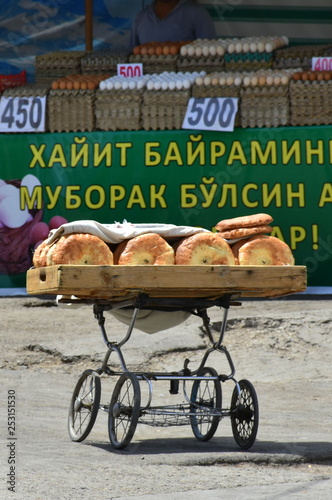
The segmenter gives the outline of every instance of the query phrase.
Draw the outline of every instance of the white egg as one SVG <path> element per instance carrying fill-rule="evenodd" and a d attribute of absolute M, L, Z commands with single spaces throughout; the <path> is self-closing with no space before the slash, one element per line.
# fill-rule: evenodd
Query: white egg
<path fill-rule="evenodd" d="M 169 91 L 170 90 L 175 90 L 176 86 L 175 82 L 174 81 L 170 81 L 168 84 Z"/>
<path fill-rule="evenodd" d="M 134 90 L 136 87 L 136 81 L 134 80 L 132 81 L 130 81 L 129 84 L 129 88 L 130 90 Z"/>
<path fill-rule="evenodd" d="M 101 81 L 99 84 L 99 89 L 101 90 L 105 90 L 106 88 L 107 83 L 105 81 Z"/>
<path fill-rule="evenodd" d="M 151 80 L 150 79 L 147 83 L 147 90 L 152 90 L 154 87 L 154 82 Z"/>
<path fill-rule="evenodd" d="M 27 208 L 20 210 L 20 200 L 19 191 L 17 190 L 16 196 L 7 197 L 0 202 L 0 221 L 6 226 L 10 228 L 17 228 L 23 226 L 27 220 L 29 213 Z"/>
<path fill-rule="evenodd" d="M 0 179 L 0 187 L 3 185 L 7 184 L 6 183 L 4 180 Z"/>
<path fill-rule="evenodd" d="M 185 89 L 189 89 L 191 87 L 191 83 L 190 80 L 186 79 L 183 82 L 183 88 Z"/>
<path fill-rule="evenodd" d="M 189 46 L 187 50 L 188 57 L 189 55 L 190 57 L 194 56 L 195 52 L 195 48 L 193 46 Z"/>
<path fill-rule="evenodd" d="M 162 90 L 167 90 L 168 88 L 168 81 L 163 81 L 161 85 Z"/>
<path fill-rule="evenodd" d="M 0 187 L 0 202 L 6 198 L 13 197 L 11 196 L 16 196 L 19 191 L 19 189 L 15 186 L 10 184 L 6 184 L 6 183 Z"/>
<path fill-rule="evenodd" d="M 181 80 L 177 80 L 176 83 L 176 89 L 181 90 L 183 87 L 183 82 Z"/>

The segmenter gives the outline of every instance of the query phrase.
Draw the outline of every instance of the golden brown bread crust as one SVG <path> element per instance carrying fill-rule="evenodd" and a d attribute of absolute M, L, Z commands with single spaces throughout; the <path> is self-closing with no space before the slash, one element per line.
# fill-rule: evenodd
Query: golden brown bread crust
<path fill-rule="evenodd" d="M 174 249 L 168 244 L 166 240 L 156 233 L 146 233 L 122 242 L 116 248 L 114 252 L 114 263 L 118 265 L 174 265 Z"/>
<path fill-rule="evenodd" d="M 231 229 L 227 231 L 220 231 L 219 233 L 223 238 L 228 239 L 233 239 L 247 237 L 257 234 L 271 233 L 273 229 L 271 226 L 265 225 L 261 225 L 263 226 L 249 227 Z"/>
<path fill-rule="evenodd" d="M 227 242 L 217 233 L 198 233 L 198 234 L 184 238 L 176 245 L 175 252 L 175 264 L 180 265 L 235 265 L 235 260 L 231 249 Z"/>
<path fill-rule="evenodd" d="M 238 242 L 233 245 L 232 249 L 235 259 L 236 264 L 243 265 L 294 265 L 294 258 L 291 249 L 286 243 L 275 237 L 266 235 L 257 235 L 250 238 Z"/>
<path fill-rule="evenodd" d="M 46 256 L 49 249 L 49 244 L 48 246 L 45 239 L 37 248 L 36 248 L 33 254 L 32 262 L 34 267 L 44 267 L 47 265 L 46 260 Z"/>
<path fill-rule="evenodd" d="M 265 226 L 273 222 L 273 218 L 269 215 L 264 213 L 256 214 L 228 219 L 223 220 L 217 223 L 215 227 L 219 231 L 223 231 L 232 229 L 237 228 L 251 227 L 260 226 Z"/>
<path fill-rule="evenodd" d="M 72 234 L 61 236 L 54 244 L 50 246 L 46 256 L 46 261 L 48 266 L 53 265 L 67 264 L 76 265 L 113 265 L 113 254 L 105 242 L 96 236 L 89 234 L 74 233 Z"/>

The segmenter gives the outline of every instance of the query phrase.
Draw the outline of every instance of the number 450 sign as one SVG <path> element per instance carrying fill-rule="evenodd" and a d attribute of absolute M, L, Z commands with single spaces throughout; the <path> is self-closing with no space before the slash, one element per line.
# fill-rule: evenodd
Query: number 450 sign
<path fill-rule="evenodd" d="M 219 131 L 234 131 L 234 122 L 238 107 L 238 98 L 220 98 L 214 97 L 212 98 L 190 98 L 188 104 L 185 117 L 183 122 L 182 129 L 189 129 L 212 130 Z"/>
<path fill-rule="evenodd" d="M 45 118 L 46 96 L 42 97 L 2 97 L 0 101 L 0 132 L 45 132 Z"/>

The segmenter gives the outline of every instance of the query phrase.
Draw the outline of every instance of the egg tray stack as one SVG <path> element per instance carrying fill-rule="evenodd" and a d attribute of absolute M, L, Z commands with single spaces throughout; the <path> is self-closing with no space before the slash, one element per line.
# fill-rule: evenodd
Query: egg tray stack
<path fill-rule="evenodd" d="M 142 125 L 144 130 L 166 130 L 181 129 L 186 112 L 188 101 L 191 95 L 189 90 L 159 90 L 150 90 L 145 92 L 143 96 L 142 117 Z"/>
<path fill-rule="evenodd" d="M 161 73 L 165 71 L 177 71 L 177 64 L 178 54 L 172 55 L 173 54 L 165 55 L 143 55 L 139 54 L 137 55 L 131 54 L 129 57 L 129 63 L 135 64 L 138 63 L 142 63 L 143 65 L 144 74 L 157 74 Z"/>
<path fill-rule="evenodd" d="M 100 130 L 110 131 L 123 130 L 140 130 L 142 126 L 141 116 L 142 112 L 143 89 L 126 90 L 121 89 L 117 90 L 96 90 L 95 113 L 95 118 L 96 128 Z"/>
<path fill-rule="evenodd" d="M 123 50 L 107 49 L 103 49 L 101 50 L 96 50 L 92 52 L 88 53 L 80 60 L 81 68 L 81 73 L 84 75 L 97 74 L 101 74 L 106 73 L 112 76 L 117 74 L 117 64 L 129 62 L 129 53 Z"/>
<path fill-rule="evenodd" d="M 235 118 L 234 126 L 239 127 L 241 122 L 240 117 L 240 85 L 198 85 L 195 83 L 192 87 L 192 97 L 196 98 L 223 97 L 221 98 L 231 97 L 238 98 L 238 111 Z"/>
<path fill-rule="evenodd" d="M 332 80 L 324 81 L 300 81 L 292 81 L 290 83 L 290 125 L 295 126 L 328 125 L 332 124 Z"/>
<path fill-rule="evenodd" d="M 0 228 L 0 274 L 17 274 L 26 272 L 32 266 L 32 255 L 30 243 L 30 232 L 35 224 L 41 221 L 42 215 L 42 209 L 30 209 L 31 220 L 20 227 L 16 228 L 8 228 L 4 227 Z M 21 181 L 16 179 L 6 182 L 19 188 Z"/>
<path fill-rule="evenodd" d="M 216 56 L 198 57 L 182 56 L 180 55 L 177 62 L 177 71 L 188 72 L 200 71 L 204 71 L 207 73 L 218 71 L 221 71 L 225 66 L 224 56 Z"/>
<path fill-rule="evenodd" d="M 70 90 L 66 89 L 52 90 L 49 93 L 47 101 L 47 107 L 48 125 L 50 132 L 64 132 L 91 131 L 95 129 L 95 113 L 94 108 L 96 91 L 88 89 Z"/>
<path fill-rule="evenodd" d="M 326 56 L 328 57 L 332 56 L 332 44 L 324 44 L 322 45 L 302 45 L 293 47 L 289 47 L 276 50 L 273 65 L 273 69 L 280 69 L 295 68 L 300 67 L 304 70 L 309 70 L 312 66 L 312 57 L 322 57 Z"/>
<path fill-rule="evenodd" d="M 249 52 L 245 53 L 225 53 L 224 58 L 226 71 L 253 71 L 261 69 L 267 69 L 272 68 L 273 60 L 273 52 Z"/>
<path fill-rule="evenodd" d="M 290 124 L 289 84 L 281 85 L 276 86 L 275 85 L 269 86 L 264 85 L 260 86 L 255 86 L 241 87 L 240 96 L 241 94 L 240 106 L 241 128 L 254 128 L 286 126 Z"/>
<path fill-rule="evenodd" d="M 81 71 L 81 60 L 86 53 L 82 51 L 58 51 L 36 56 L 35 61 L 35 78 L 36 82 L 51 82 L 56 79 L 72 74 L 79 74 Z"/>

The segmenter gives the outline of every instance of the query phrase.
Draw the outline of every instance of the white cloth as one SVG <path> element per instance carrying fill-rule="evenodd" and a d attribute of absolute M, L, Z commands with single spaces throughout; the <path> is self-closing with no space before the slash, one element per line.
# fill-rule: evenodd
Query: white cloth
<path fill-rule="evenodd" d="M 174 237 L 184 237 L 203 232 L 211 232 L 206 229 L 202 228 L 187 226 L 178 226 L 171 224 L 145 223 L 147 224 L 133 224 L 126 221 L 122 223 L 104 224 L 91 220 L 80 220 L 64 224 L 57 229 L 51 230 L 48 237 L 47 242 L 51 243 L 63 235 L 74 233 L 86 233 L 94 235 L 98 237 L 107 243 L 116 244 L 124 240 L 132 238 L 139 235 L 154 232 L 165 238 Z"/>
<path fill-rule="evenodd" d="M 182 323 L 192 315 L 188 312 L 182 311 L 181 310 L 168 312 L 169 311 L 145 310 L 140 310 L 136 319 L 134 327 L 146 333 L 151 334 L 169 329 Z M 132 311 L 118 309 L 113 311 L 111 309 L 110 314 L 119 321 L 129 326 L 132 317 L 133 311 Z"/>

